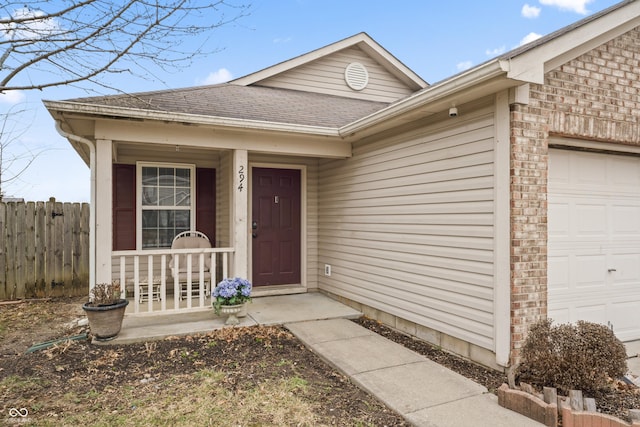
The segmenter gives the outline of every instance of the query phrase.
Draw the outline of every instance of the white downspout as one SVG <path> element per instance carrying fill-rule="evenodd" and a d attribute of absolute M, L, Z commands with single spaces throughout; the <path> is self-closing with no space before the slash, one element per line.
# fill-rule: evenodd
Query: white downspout
<path fill-rule="evenodd" d="M 73 141 L 85 144 L 89 147 L 90 155 L 90 196 L 89 245 L 90 249 L 89 260 L 90 265 L 89 278 L 90 292 L 94 289 L 95 285 L 96 265 L 96 259 L 95 212 L 96 208 L 95 204 L 96 196 L 96 175 L 95 171 L 96 165 L 96 149 L 92 141 L 83 137 L 65 132 L 62 128 L 60 120 L 55 120 L 55 126 L 58 133 L 63 137 Z"/>

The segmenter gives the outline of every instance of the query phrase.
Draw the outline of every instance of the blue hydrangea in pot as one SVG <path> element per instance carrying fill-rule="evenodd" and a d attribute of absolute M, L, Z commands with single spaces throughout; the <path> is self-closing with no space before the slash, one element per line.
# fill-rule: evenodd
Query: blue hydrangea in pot
<path fill-rule="evenodd" d="M 245 303 L 251 301 L 251 296 L 252 286 L 249 280 L 238 277 L 233 278 L 228 278 L 224 279 L 218 283 L 211 293 L 212 299 L 212 305 L 214 310 L 217 315 L 223 314 L 228 316 L 225 324 L 230 325 L 237 325 L 239 322 L 237 316 L 243 309 Z"/>

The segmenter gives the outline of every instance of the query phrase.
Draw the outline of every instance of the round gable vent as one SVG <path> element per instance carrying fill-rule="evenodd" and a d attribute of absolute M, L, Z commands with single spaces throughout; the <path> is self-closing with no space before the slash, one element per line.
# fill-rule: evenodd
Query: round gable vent
<path fill-rule="evenodd" d="M 345 70 L 345 80 L 347 84 L 350 88 L 354 90 L 359 91 L 363 89 L 367 86 L 369 78 L 368 72 L 364 65 L 360 63 L 355 62 L 348 65 Z"/>

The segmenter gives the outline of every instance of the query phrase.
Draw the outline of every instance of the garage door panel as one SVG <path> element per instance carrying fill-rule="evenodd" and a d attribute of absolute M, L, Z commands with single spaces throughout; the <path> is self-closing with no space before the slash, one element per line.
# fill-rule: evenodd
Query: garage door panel
<path fill-rule="evenodd" d="M 569 288 L 569 272 L 570 268 L 569 266 L 570 260 L 569 255 L 559 255 L 561 256 L 548 257 L 548 283 L 549 291 L 560 290 Z"/>
<path fill-rule="evenodd" d="M 600 186 L 607 182 L 607 173 L 606 168 L 602 168 L 600 164 L 603 162 L 596 156 L 574 156 L 570 155 L 571 170 L 569 171 L 570 180 L 577 185 L 596 186 Z"/>
<path fill-rule="evenodd" d="M 554 171 L 554 175 L 549 175 L 548 179 L 550 184 L 558 184 L 558 186 L 562 186 L 568 184 L 569 180 L 569 161 L 570 157 L 568 151 L 557 150 L 553 150 L 554 152 L 553 156 L 548 156 L 549 169 Z"/>
<path fill-rule="evenodd" d="M 611 318 L 610 323 L 619 338 L 624 340 L 637 339 L 636 333 L 638 326 L 640 323 L 640 311 L 638 308 L 640 305 L 640 295 L 639 295 L 626 300 L 615 300 L 611 302 L 611 311 L 615 315 Z"/>
<path fill-rule="evenodd" d="M 640 254 L 636 252 L 618 252 L 611 255 L 609 264 L 611 269 L 615 269 L 615 271 L 610 272 L 614 284 L 627 283 L 634 285 L 640 284 Z M 639 252 L 640 252 L 640 249 L 635 249 Z"/>
<path fill-rule="evenodd" d="M 594 302 L 590 304 L 580 304 L 576 305 L 575 314 L 575 318 L 578 319 L 601 324 L 608 324 L 607 309 L 607 304 L 603 303 L 601 302 Z"/>
<path fill-rule="evenodd" d="M 577 290 L 580 289 L 597 287 L 604 288 L 605 273 L 607 270 L 607 257 L 603 254 L 596 255 L 581 255 L 575 256 L 574 266 L 572 269 L 575 273 L 571 276 L 575 279 L 571 280 L 570 287 Z"/>
<path fill-rule="evenodd" d="M 549 217 L 553 216 L 554 220 L 553 222 L 549 222 L 548 227 L 548 231 L 549 235 L 554 237 L 557 239 L 564 238 L 568 238 L 570 233 L 570 208 L 568 203 L 562 203 L 558 202 L 554 203 L 549 202 L 548 213 Z"/>
<path fill-rule="evenodd" d="M 640 157 L 550 149 L 549 165 L 548 258 L 548 312 L 550 317 L 559 322 L 583 320 L 612 325 L 617 336 L 622 340 L 640 339 Z"/>
<path fill-rule="evenodd" d="M 609 159 L 611 163 L 610 168 L 610 184 L 617 186 L 619 190 L 624 190 L 629 191 L 632 193 L 637 193 L 640 186 L 640 172 L 638 169 L 638 161 L 636 157 L 632 157 L 616 156 Z"/>
<path fill-rule="evenodd" d="M 589 204 L 577 203 L 571 217 L 577 219 L 576 224 L 575 237 L 579 239 L 582 237 L 595 237 L 604 238 L 607 234 L 607 208 L 605 204 Z"/>
<path fill-rule="evenodd" d="M 569 309 L 565 307 L 548 307 L 548 317 L 554 321 L 554 323 L 558 323 L 558 324 L 570 322 L 570 318 Z"/>
<path fill-rule="evenodd" d="M 618 205 L 620 204 L 611 206 L 612 228 L 612 236 L 615 238 L 620 238 L 623 240 L 628 240 L 629 238 L 633 238 L 637 239 L 640 235 L 640 205 Z"/>

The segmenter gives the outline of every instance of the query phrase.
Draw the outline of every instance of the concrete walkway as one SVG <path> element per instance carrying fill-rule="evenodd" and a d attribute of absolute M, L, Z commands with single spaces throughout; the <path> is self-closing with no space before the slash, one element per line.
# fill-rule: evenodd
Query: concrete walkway
<path fill-rule="evenodd" d="M 451 426 L 515 426 L 522 427 L 542 425 L 498 405 L 496 396 L 488 392 L 486 388 L 446 368 L 347 319 L 356 318 L 361 315 L 358 311 L 318 293 L 255 298 L 248 308 L 248 316 L 242 319 L 240 326 L 282 324 L 309 348 L 339 371 L 348 376 L 358 385 L 376 397 L 416 426 L 440 427 Z M 125 318 L 122 331 L 117 338 L 108 343 L 123 343 L 161 339 L 168 336 L 203 333 L 224 327 L 224 320 L 209 310 L 176 315 L 130 316 Z"/>
<path fill-rule="evenodd" d="M 343 319 L 325 320 L 284 324 L 297 338 L 331 365 L 349 377 L 362 388 L 375 396 L 414 425 L 434 427 L 455 426 L 472 426 L 513 427 L 541 426 L 541 424 L 498 405 L 496 396 L 488 392 L 486 388 L 440 365 L 353 322 Z"/>

